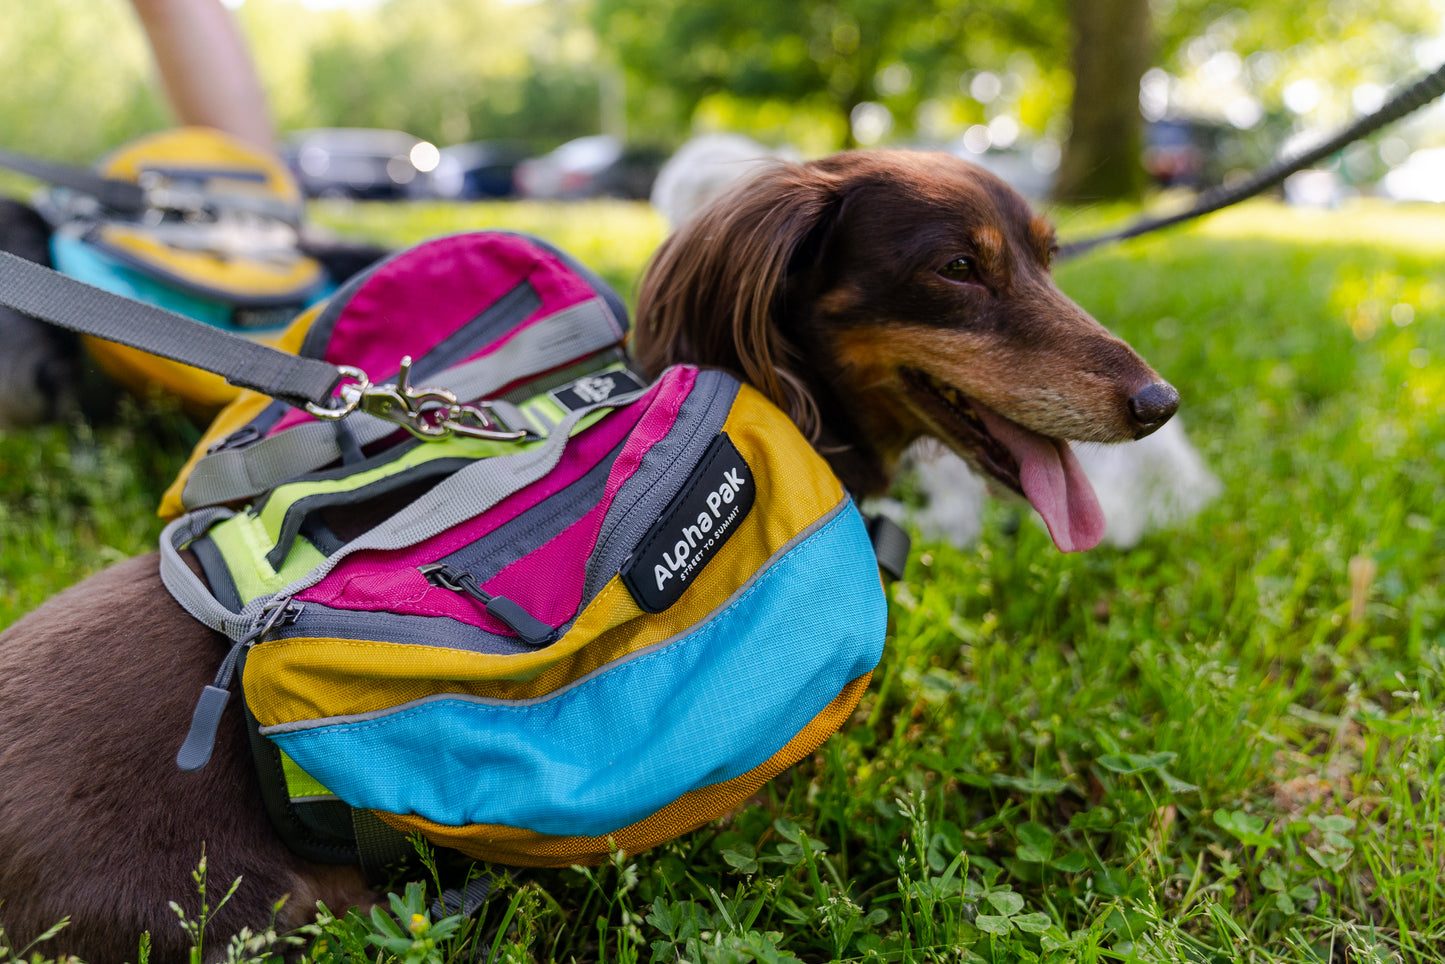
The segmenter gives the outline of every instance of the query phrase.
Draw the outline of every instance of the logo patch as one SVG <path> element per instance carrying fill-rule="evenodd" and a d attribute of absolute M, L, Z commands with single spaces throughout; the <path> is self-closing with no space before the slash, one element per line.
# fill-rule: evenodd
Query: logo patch
<path fill-rule="evenodd" d="M 631 373 L 625 370 L 614 370 L 590 374 L 554 390 L 549 395 L 566 410 L 573 411 L 602 402 L 619 395 L 639 390 L 645 386 Z"/>
<path fill-rule="evenodd" d="M 755 483 L 751 469 L 726 434 L 721 432 L 709 446 L 671 507 L 645 534 L 636 550 L 621 569 L 622 579 L 637 603 L 646 612 L 659 613 L 671 607 L 736 530 L 754 505 Z"/>

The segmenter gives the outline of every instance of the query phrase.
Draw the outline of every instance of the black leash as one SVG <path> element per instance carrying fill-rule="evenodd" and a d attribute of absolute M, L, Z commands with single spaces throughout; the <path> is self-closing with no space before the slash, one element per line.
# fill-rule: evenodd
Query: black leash
<path fill-rule="evenodd" d="M 1074 257 L 1107 243 L 1124 240 L 1210 214 L 1264 192 L 1280 184 L 1290 176 L 1317 163 L 1356 141 L 1362 139 L 1430 103 L 1445 93 L 1445 63 L 1431 74 L 1400 92 L 1374 112 L 1358 119 L 1327 140 L 1292 157 L 1278 159 L 1257 171 L 1244 182 L 1229 188 L 1217 187 L 1204 192 L 1193 207 L 1181 213 L 1157 218 L 1144 218 L 1121 230 L 1081 241 L 1065 244 L 1058 255 L 1062 258 Z"/>

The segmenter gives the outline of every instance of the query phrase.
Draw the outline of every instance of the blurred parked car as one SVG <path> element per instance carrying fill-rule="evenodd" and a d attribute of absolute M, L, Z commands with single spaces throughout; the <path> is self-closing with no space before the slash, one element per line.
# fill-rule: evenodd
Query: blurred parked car
<path fill-rule="evenodd" d="M 515 177 L 517 189 L 525 197 L 546 199 L 570 199 L 605 196 L 632 199 L 646 199 L 666 155 L 661 150 L 645 147 L 627 147 L 618 139 L 609 135 L 591 135 L 569 141 L 545 155 L 523 161 L 517 166 Z"/>
<path fill-rule="evenodd" d="M 947 146 L 948 152 L 980 167 L 1000 178 L 1025 197 L 1036 202 L 1046 199 L 1052 190 L 1057 162 L 1057 151 L 1049 154 L 1034 147 L 1014 146 L 1007 148 L 989 148 L 981 152 L 975 151 L 966 144 L 962 137 Z"/>
<path fill-rule="evenodd" d="M 441 154 L 433 144 L 402 131 L 361 128 L 320 128 L 293 132 L 284 139 L 282 153 L 305 194 L 312 197 L 344 197 L 362 199 L 390 199 L 414 195 L 417 190 L 416 182 L 436 168 Z"/>
<path fill-rule="evenodd" d="M 417 179 L 428 197 L 463 200 L 510 197 L 516 193 L 515 169 L 527 154 L 518 143 L 503 141 L 478 141 L 441 148 L 437 166 L 426 179 Z"/>

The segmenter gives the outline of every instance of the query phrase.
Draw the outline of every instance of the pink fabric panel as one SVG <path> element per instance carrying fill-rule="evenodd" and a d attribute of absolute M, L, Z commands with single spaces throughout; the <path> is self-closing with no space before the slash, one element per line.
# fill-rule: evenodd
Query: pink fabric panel
<path fill-rule="evenodd" d="M 500 572 L 482 586 L 490 594 L 507 596 L 522 604 L 534 616 L 554 626 L 571 618 L 581 603 L 585 561 L 594 549 L 603 519 L 621 485 L 635 473 L 647 451 L 669 432 L 695 380 L 696 369 L 676 368 L 637 403 L 612 414 L 569 444 L 558 468 L 538 482 L 510 496 L 480 516 L 420 546 L 395 552 L 364 552 L 348 558 L 321 582 L 297 596 L 299 600 L 361 611 L 382 609 L 401 614 L 450 617 L 501 635 L 511 630 L 485 614 L 480 604 L 464 595 L 428 584 L 415 567 L 438 560 L 489 533 L 582 476 L 631 432 L 612 468 L 600 502 L 551 541 Z"/>
<path fill-rule="evenodd" d="M 566 621 L 579 610 L 585 579 L 585 562 L 595 548 L 601 525 L 619 489 L 637 470 L 648 451 L 670 431 L 695 379 L 696 369 L 676 369 L 664 382 L 685 384 L 664 384 L 660 397 L 637 427 L 613 465 L 601 501 L 578 520 L 547 543 L 503 569 L 482 586 L 488 593 L 510 597 L 520 603 L 535 617 L 554 626 Z"/>
<path fill-rule="evenodd" d="M 504 337 L 456 363 L 490 353 L 523 328 L 544 317 L 595 296 L 594 290 L 559 262 L 555 255 L 521 238 L 488 234 L 466 234 L 432 240 L 401 254 L 384 264 L 356 290 L 337 320 L 324 357 L 330 362 L 360 367 L 373 381 L 384 382 L 396 376 L 402 356 L 422 357 L 524 280 L 529 280 L 543 303 L 539 309 Z M 312 418 L 300 409 L 287 412 L 267 434 L 273 434 Z"/>

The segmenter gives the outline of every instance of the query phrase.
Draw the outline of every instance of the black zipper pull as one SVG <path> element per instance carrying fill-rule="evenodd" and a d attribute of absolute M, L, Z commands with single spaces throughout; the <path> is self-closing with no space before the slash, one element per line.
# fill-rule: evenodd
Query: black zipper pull
<path fill-rule="evenodd" d="M 532 646 L 543 646 L 555 641 L 557 633 L 554 628 L 531 615 L 517 602 L 507 597 L 488 594 L 480 588 L 473 575 L 443 563 L 433 563 L 418 567 L 422 575 L 433 585 L 463 593 L 482 603 L 487 613 L 513 630 L 523 641 Z"/>
<path fill-rule="evenodd" d="M 176 758 L 177 766 L 184 771 L 192 771 L 204 768 L 212 754 L 220 721 L 231 694 L 230 688 L 236 668 L 244 651 L 257 643 L 275 626 L 293 624 L 305 605 L 288 600 L 267 613 L 267 618 L 254 630 L 230 648 L 219 669 L 213 683 L 205 687 L 194 710 L 190 728 Z"/>

